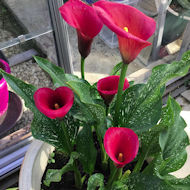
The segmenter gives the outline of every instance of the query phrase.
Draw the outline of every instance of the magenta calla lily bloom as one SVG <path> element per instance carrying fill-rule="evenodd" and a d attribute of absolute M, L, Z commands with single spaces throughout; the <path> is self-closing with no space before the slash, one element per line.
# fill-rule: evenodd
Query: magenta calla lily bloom
<path fill-rule="evenodd" d="M 4 70 L 5 72 L 10 73 L 11 71 L 8 63 L 2 59 L 0 59 L 0 68 Z"/>
<path fill-rule="evenodd" d="M 154 32 L 156 28 L 156 22 L 151 18 L 147 16 L 135 8 L 124 4 L 112 2 L 102 0 L 93 4 L 93 6 L 97 12 L 101 19 L 104 24 L 110 29 L 117 34 L 119 45 L 120 52 L 122 56 L 123 61 L 126 65 L 133 61 L 140 52 L 141 50 L 147 46 L 151 45 L 151 43 L 147 41 L 149 37 L 151 37 Z"/>
<path fill-rule="evenodd" d="M 49 88 L 41 88 L 37 90 L 34 94 L 34 98 L 35 104 L 39 111 L 41 112 L 48 117 L 52 119 L 59 118 L 63 118 L 71 108 L 73 104 L 74 100 L 74 95 L 71 89 L 67 87 L 60 87 L 54 90 L 53 90 Z"/>
<path fill-rule="evenodd" d="M 0 117 L 5 113 L 8 107 L 9 94 L 7 84 L 4 78 L 1 78 L 0 81 Z"/>
<path fill-rule="evenodd" d="M 138 152 L 139 146 L 139 142 L 137 134 L 131 129 L 127 128 L 119 127 L 110 127 L 106 132 L 104 138 L 104 145 L 106 152 L 111 159 L 118 168 L 123 167 L 127 164 L 131 162 L 136 156 Z"/>
<path fill-rule="evenodd" d="M 3 79 L 1 74 L 0 76 L 0 117 L 5 113 L 8 107 L 9 96 L 8 87 L 6 82 L 4 78 Z M 8 73 L 12 72 L 10 70 L 9 64 L 5 61 L 2 59 L 0 59 L 0 68 L 4 70 L 4 71 Z"/>
<path fill-rule="evenodd" d="M 109 76 L 99 80 L 97 84 L 97 89 L 100 95 L 104 100 L 107 105 L 109 105 L 109 104 L 113 99 L 118 90 L 118 87 L 120 76 Z M 123 90 L 125 90 L 129 87 L 129 83 L 127 79 L 125 77 L 124 87 L 123 85 Z"/>
<path fill-rule="evenodd" d="M 90 52 L 91 44 L 93 39 L 100 31 L 103 25 L 103 24 L 100 20 L 95 10 L 90 6 L 86 4 L 79 0 L 69 0 L 69 1 L 59 8 L 59 10 L 64 20 L 70 25 L 75 28 L 76 28 L 78 36 L 78 45 L 79 51 L 82 57 L 86 58 Z"/>

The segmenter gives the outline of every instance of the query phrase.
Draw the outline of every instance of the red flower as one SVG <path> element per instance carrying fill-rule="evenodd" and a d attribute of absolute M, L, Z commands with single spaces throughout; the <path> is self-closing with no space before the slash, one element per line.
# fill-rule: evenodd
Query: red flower
<path fill-rule="evenodd" d="M 59 118 L 63 118 L 67 113 L 69 111 L 73 104 L 74 99 L 74 95 L 71 89 L 67 87 L 60 87 L 54 90 L 53 90 L 49 88 L 41 88 L 37 90 L 34 94 L 34 99 L 36 107 L 38 108 L 40 112 L 41 112 L 48 117 L 52 119 Z"/>
<path fill-rule="evenodd" d="M 106 132 L 104 138 L 104 146 L 107 153 L 117 167 L 123 167 L 128 163 L 132 161 L 136 156 L 138 152 L 139 146 L 139 142 L 138 137 L 134 132 L 132 129 L 126 128 L 110 127 Z"/>
<path fill-rule="evenodd" d="M 69 1 L 59 8 L 61 14 L 64 20 L 70 25 L 75 28 L 76 28 L 78 36 L 78 45 L 79 51 L 82 57 L 86 58 L 90 52 L 90 49 L 93 38 L 99 33 L 103 25 L 95 11 L 92 7 L 86 4 L 79 0 L 69 0 Z"/>
<path fill-rule="evenodd" d="M 0 116 L 2 116 L 6 111 L 8 107 L 9 96 L 8 87 L 6 82 L 4 78 L 3 79 L 1 74 L 0 77 Z M 2 59 L 0 59 L 0 69 L 3 69 L 5 72 L 10 73 L 10 68 L 8 63 Z"/>
<path fill-rule="evenodd" d="M 120 52 L 124 63 L 127 64 L 134 60 L 141 50 L 147 46 L 151 45 L 151 43 L 147 41 L 146 41 L 154 32 L 156 28 L 156 22 L 151 18 L 147 16 L 135 8 L 128 5 L 101 0 L 93 4 L 93 6 L 102 20 L 103 23 L 114 32 L 117 34 L 119 43 Z"/>
<path fill-rule="evenodd" d="M 5 61 L 2 59 L 0 59 L 0 68 L 4 70 L 5 72 L 10 73 L 11 72 L 10 69 L 9 64 Z"/>
<path fill-rule="evenodd" d="M 1 78 L 0 81 L 0 117 L 5 113 L 8 107 L 9 94 L 7 84 L 4 78 Z"/>
<path fill-rule="evenodd" d="M 104 100 L 107 105 L 111 102 L 118 90 L 118 88 L 119 80 L 120 76 L 109 76 L 99 80 L 97 84 L 97 89 L 99 93 Z M 125 80 L 123 90 L 126 90 L 129 86 L 129 84 L 126 78 Z"/>

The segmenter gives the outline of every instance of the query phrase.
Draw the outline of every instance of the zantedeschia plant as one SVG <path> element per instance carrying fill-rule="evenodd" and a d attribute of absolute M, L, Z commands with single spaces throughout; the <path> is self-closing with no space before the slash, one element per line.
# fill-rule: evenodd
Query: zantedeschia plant
<path fill-rule="evenodd" d="M 183 56 L 181 61 L 156 66 L 146 84 L 133 84 L 128 82 L 126 77 L 127 65 L 133 61 L 143 47 L 151 45 L 147 40 L 155 31 L 155 21 L 131 6 L 105 1 L 100 1 L 95 3 L 90 6 L 79 0 L 70 0 L 60 8 L 60 12 L 64 20 L 73 27 L 77 29 L 79 44 L 79 51 L 83 60 L 90 52 L 90 47 L 92 40 L 99 32 L 104 24 L 117 34 L 119 41 L 119 46 L 123 62 L 119 63 L 120 69 L 120 76 L 108 76 L 91 85 L 84 78 L 84 61 L 81 61 L 82 74 L 82 78 L 69 74 L 65 74 L 63 69 L 40 57 L 34 57 L 39 66 L 49 74 L 55 85 L 56 89 L 43 88 L 39 89 L 18 79 L 11 75 L 1 70 L 2 74 L 13 90 L 25 100 L 26 106 L 32 110 L 34 114 L 34 118 L 31 126 L 31 130 L 34 138 L 39 139 L 52 145 L 60 152 L 63 152 L 69 161 L 61 168 L 53 169 L 49 169 L 46 174 L 46 178 L 43 183 L 48 187 L 53 182 L 60 182 L 65 172 L 73 172 L 76 189 L 101 190 L 152 190 L 159 189 L 168 190 L 172 189 L 181 190 L 189 189 L 190 185 L 190 175 L 183 179 L 176 178 L 171 173 L 181 168 L 184 164 L 187 158 L 186 148 L 190 143 L 187 135 L 184 130 L 186 123 L 180 115 L 181 108 L 175 100 L 171 97 L 168 98 L 167 105 L 162 105 L 162 97 L 165 89 L 165 85 L 168 80 L 178 76 L 184 76 L 190 67 L 190 52 L 186 52 Z M 118 65 L 112 70 L 114 74 Z M 148 163 L 146 158 L 151 158 Z"/>

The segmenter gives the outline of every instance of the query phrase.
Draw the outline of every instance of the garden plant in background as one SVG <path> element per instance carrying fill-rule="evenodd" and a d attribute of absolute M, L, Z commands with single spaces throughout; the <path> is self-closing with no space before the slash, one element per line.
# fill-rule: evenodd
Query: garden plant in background
<path fill-rule="evenodd" d="M 174 77 L 183 76 L 187 73 L 190 67 L 190 51 L 184 54 L 181 61 L 160 65 L 154 68 L 150 77 L 146 84 L 137 84 L 127 81 L 126 76 L 127 67 L 146 46 L 151 45 L 147 40 L 155 32 L 156 22 L 131 6 L 107 1 L 98 1 L 90 6 L 79 0 L 70 0 L 60 8 L 60 13 L 65 21 L 77 30 L 78 40 L 78 48 L 81 55 L 81 79 L 74 75 L 65 73 L 63 69 L 40 57 L 34 57 L 39 66 L 51 76 L 56 89 L 42 88 L 38 89 L 32 85 L 28 84 L 1 70 L 2 75 L 14 91 L 23 98 L 27 107 L 35 114 L 31 127 L 32 134 L 35 138 L 46 142 L 54 146 L 57 152 L 62 153 L 66 157 L 68 162 L 63 164 L 63 168 L 51 169 L 47 170 L 44 182 L 45 186 L 51 186 L 53 182 L 60 182 L 65 172 L 72 172 L 76 189 L 101 190 L 147 190 L 160 189 L 167 190 L 180 189 L 184 190 L 190 188 L 190 175 L 183 179 L 176 178 L 171 173 L 181 168 L 184 164 L 187 158 L 186 148 L 189 144 L 188 136 L 184 130 L 186 123 L 180 115 L 181 108 L 173 98 L 169 97 L 166 106 L 161 105 L 166 82 Z M 85 79 L 84 67 L 85 59 L 89 54 L 92 40 L 100 31 L 104 24 L 114 32 L 118 37 L 122 61 L 113 68 L 111 76 L 106 77 L 91 85 Z M 151 156 L 151 162 L 145 162 Z"/>

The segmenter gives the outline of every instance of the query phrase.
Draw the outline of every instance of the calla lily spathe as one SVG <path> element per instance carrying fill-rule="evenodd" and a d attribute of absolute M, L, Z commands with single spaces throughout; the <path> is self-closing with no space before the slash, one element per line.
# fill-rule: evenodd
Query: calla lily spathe
<path fill-rule="evenodd" d="M 153 34 L 156 28 L 156 22 L 151 18 L 147 16 L 135 8 L 128 5 L 102 0 L 93 4 L 93 6 L 97 12 L 103 23 L 110 29 L 114 32 L 115 32 L 118 38 L 120 52 L 124 63 L 128 64 L 133 61 L 143 48 L 147 47 L 147 46 L 151 45 L 151 43 L 147 41 L 149 37 L 151 37 Z"/>
<path fill-rule="evenodd" d="M 8 107 L 9 95 L 8 88 L 7 84 L 5 80 L 2 76 L 1 74 L 0 76 L 0 117 L 5 113 Z M 0 59 L 0 68 L 4 70 L 5 72 L 10 73 L 11 71 L 8 63 L 2 59 Z"/>
<path fill-rule="evenodd" d="M 5 72 L 10 73 L 11 71 L 8 63 L 2 59 L 0 59 L 0 68 L 4 70 Z"/>
<path fill-rule="evenodd" d="M 90 6 L 79 0 L 69 0 L 69 1 L 59 8 L 60 14 L 61 12 L 62 17 L 66 22 L 77 30 L 78 38 L 78 48 L 80 53 L 83 58 L 86 58 L 90 52 L 91 44 L 93 39 L 100 31 L 103 25 L 96 12 L 93 7 Z"/>
<path fill-rule="evenodd" d="M 0 81 L 0 117 L 5 113 L 8 107 L 8 103 L 9 97 L 8 87 L 6 82 L 4 78 L 1 78 Z"/>
<path fill-rule="evenodd" d="M 41 88 L 37 90 L 34 94 L 34 98 L 35 104 L 39 111 L 41 112 L 48 117 L 52 119 L 60 118 L 60 119 L 64 117 L 68 112 L 71 108 L 73 104 L 74 100 L 74 95 L 71 89 L 67 87 L 60 87 L 54 90 L 53 90 L 49 88 Z"/>
<path fill-rule="evenodd" d="M 97 84 L 97 89 L 100 95 L 104 100 L 107 105 L 109 105 L 109 104 L 117 93 L 118 89 L 118 87 L 120 76 L 116 76 L 118 75 L 114 76 L 110 76 L 100 79 Z M 123 85 L 123 90 L 125 90 L 129 87 L 129 83 L 127 79 L 125 77 L 124 87 Z"/>
<path fill-rule="evenodd" d="M 137 136 L 132 129 L 120 127 L 110 127 L 106 132 L 104 138 L 104 145 L 106 152 L 111 159 L 118 168 L 123 167 L 127 164 L 131 162 L 136 156 L 138 152 L 139 147 L 139 143 L 138 136 Z"/>

